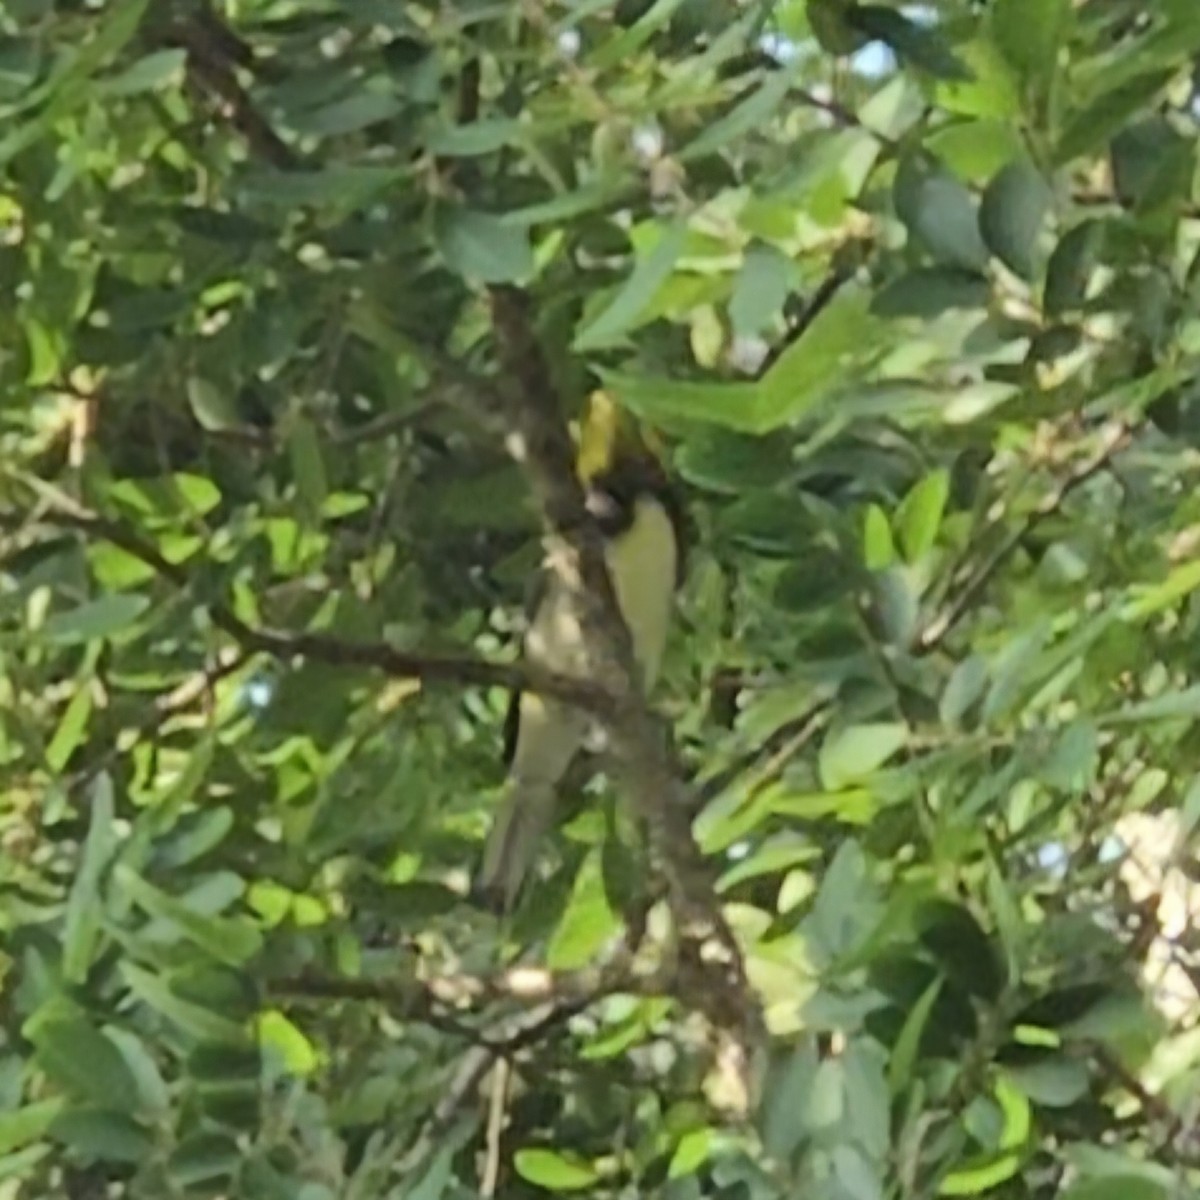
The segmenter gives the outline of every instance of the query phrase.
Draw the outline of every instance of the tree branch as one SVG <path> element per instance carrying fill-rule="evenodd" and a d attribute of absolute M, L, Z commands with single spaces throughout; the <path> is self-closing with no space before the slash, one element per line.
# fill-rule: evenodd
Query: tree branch
<path fill-rule="evenodd" d="M 770 349 L 754 375 L 760 380 L 794 343 L 800 340 L 823 310 L 830 304 L 844 285 L 852 279 L 858 268 L 860 255 L 859 243 L 849 242 L 839 247 L 834 254 L 826 274 L 805 302 L 800 313 L 790 325 L 782 339 Z"/>
<path fill-rule="evenodd" d="M 605 564 L 600 533 L 585 511 L 583 491 L 574 469 L 574 455 L 548 365 L 535 335 L 525 295 L 511 288 L 493 288 L 490 294 L 492 321 L 506 383 L 502 412 L 487 414 L 500 420 L 508 449 L 524 471 L 543 513 L 549 541 L 548 569 L 555 571 L 572 595 L 585 637 L 583 674 L 598 681 L 615 702 L 607 724 L 614 764 L 645 823 L 667 887 L 668 901 L 680 943 L 680 964 L 688 969 L 679 995 L 734 1038 L 743 1090 L 736 1103 L 745 1109 L 752 1100 L 752 1056 L 762 1032 L 762 1014 L 747 979 L 740 949 L 715 896 L 707 866 L 695 842 L 690 825 L 691 798 L 669 750 L 663 729 L 637 685 L 628 630 L 620 615 Z"/>
<path fill-rule="evenodd" d="M 199 16 L 191 16 L 173 23 L 166 34 L 166 43 L 186 49 L 188 74 L 199 90 L 212 100 L 221 116 L 241 135 L 252 153 L 282 171 L 294 170 L 301 165 L 298 155 L 279 135 L 255 106 L 237 76 L 237 67 L 248 68 L 253 65 L 253 52 L 223 25 L 210 10 Z"/>

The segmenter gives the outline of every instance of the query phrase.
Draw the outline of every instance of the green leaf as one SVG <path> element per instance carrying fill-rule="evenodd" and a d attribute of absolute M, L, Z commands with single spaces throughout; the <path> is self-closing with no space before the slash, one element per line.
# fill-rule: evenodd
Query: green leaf
<path fill-rule="evenodd" d="M 1145 701 L 1132 704 L 1103 715 L 1101 724 L 1105 726 L 1116 726 L 1128 724 L 1144 724 L 1167 720 L 1194 719 L 1200 716 L 1200 684 L 1176 691 L 1169 691 Z"/>
<path fill-rule="evenodd" d="M 883 510 L 878 505 L 872 504 L 867 507 L 864 522 L 863 547 L 864 563 L 868 570 L 874 571 L 884 569 L 892 565 L 896 557 L 896 550 L 889 521 Z"/>
<path fill-rule="evenodd" d="M 881 322 L 870 314 L 870 300 L 867 290 L 846 286 L 812 321 L 802 335 L 791 343 L 761 379 L 756 416 L 757 431 L 766 432 L 791 423 L 805 416 L 833 391 L 847 384 L 857 365 L 865 364 L 867 356 L 882 349 L 888 343 Z"/>
<path fill-rule="evenodd" d="M 1132 622 L 1140 622 L 1165 610 L 1177 607 L 1200 587 L 1200 561 L 1191 561 L 1174 567 L 1162 582 L 1154 585 L 1135 585 L 1131 590 L 1132 599 L 1122 608 L 1122 619 Z"/>
<path fill-rule="evenodd" d="M 526 231 L 523 227 L 507 222 L 500 216 L 465 208 L 444 206 L 437 213 L 434 224 L 435 241 L 448 267 L 454 272 L 475 283 L 490 284 L 523 282 L 533 274 L 535 264 L 531 245 Z"/>
<path fill-rule="evenodd" d="M 114 871 L 114 878 L 124 893 L 148 914 L 177 928 L 188 938 L 218 960 L 238 967 L 258 953 L 262 945 L 261 933 L 246 920 L 206 916 L 189 908 L 186 903 L 167 894 L 144 880 L 127 864 L 119 864 Z"/>
<path fill-rule="evenodd" d="M 782 103 L 792 85 L 791 72 L 782 69 L 769 76 L 767 80 L 748 94 L 726 114 L 706 124 L 702 132 L 677 154 L 679 161 L 686 162 L 712 154 L 733 140 L 745 136 L 762 125 Z"/>
<path fill-rule="evenodd" d="M 583 185 L 544 201 L 536 202 L 505 213 L 501 219 L 506 223 L 526 228 L 536 224 L 562 222 L 592 212 L 613 207 L 626 199 L 635 189 L 631 179 L 618 178 L 611 180 Z"/>
<path fill-rule="evenodd" d="M 938 81 L 933 90 L 937 105 L 946 112 L 977 118 L 992 118 L 996 121 L 974 121 L 961 128 L 972 128 L 976 136 L 992 140 L 995 145 L 1005 141 L 1013 151 L 1021 151 L 1020 139 L 1012 136 L 1021 111 L 1021 91 L 1016 74 L 990 39 L 979 38 L 960 44 L 958 50 L 974 78 Z M 925 140 L 926 148 L 953 166 L 951 160 L 945 157 L 942 147 L 956 143 L 953 135 L 947 140 L 942 130 Z M 979 154 L 973 154 L 962 144 L 956 150 L 979 162 Z M 994 170 L 1014 155 L 1010 153 L 1003 155 Z M 984 147 L 982 153 L 985 158 L 992 150 Z"/>
<path fill-rule="evenodd" d="M 925 556 L 934 547 L 950 491 L 950 473 L 944 469 L 938 469 L 922 478 L 909 492 L 902 503 L 896 517 L 896 522 L 901 544 L 908 562 L 915 563 Z"/>
<path fill-rule="evenodd" d="M 724 894 L 742 882 L 768 874 L 778 874 L 799 863 L 810 861 L 818 854 L 817 848 L 808 840 L 789 833 L 784 833 L 769 838 L 753 853 L 735 863 L 719 877 L 715 887 L 718 894 Z"/>
<path fill-rule="evenodd" d="M 1002 1075 L 996 1079 L 994 1093 L 1003 1117 L 1003 1125 L 998 1141 L 1000 1150 L 1014 1150 L 1025 1146 L 1029 1139 L 1032 1126 L 1032 1117 L 1029 1104 L 1021 1090 L 1013 1086 Z"/>
<path fill-rule="evenodd" d="M 1104 1177 L 1084 1180 L 1074 1183 L 1061 1194 L 1061 1200 L 1170 1200 L 1172 1193 L 1163 1186 L 1138 1174 L 1114 1174 Z"/>
<path fill-rule="evenodd" d="M 297 133 L 323 138 L 344 136 L 392 119 L 404 110 L 404 102 L 400 96 L 389 91 L 373 90 L 361 86 L 349 94 L 330 103 L 288 114 L 286 124 Z"/>
<path fill-rule="evenodd" d="M 521 122 L 514 118 L 493 118 L 466 123 L 444 126 L 431 132 L 426 141 L 426 148 L 432 154 L 442 157 L 474 157 L 492 153 L 518 140 L 521 129 Z"/>
<path fill-rule="evenodd" d="M 245 1157 L 232 1133 L 212 1131 L 197 1131 L 186 1136 L 177 1144 L 168 1161 L 167 1168 L 172 1179 L 179 1187 L 194 1187 L 231 1177 Z"/>
<path fill-rule="evenodd" d="M 948 1173 L 943 1179 L 937 1193 L 944 1196 L 975 1196 L 989 1191 L 1015 1176 L 1021 1168 L 1024 1157 L 1020 1152 L 1006 1151 L 996 1154 L 989 1154 L 972 1158 L 964 1165 Z"/>
<path fill-rule="evenodd" d="M 1056 68 L 1059 51 L 1068 31 L 1071 18 L 1071 0 L 995 0 L 991 13 L 992 36 L 1001 53 L 1021 75 L 1030 80 L 1041 80 L 1049 77 Z"/>
<path fill-rule="evenodd" d="M 52 614 L 42 626 L 41 635 L 45 640 L 62 645 L 76 644 L 113 636 L 131 627 L 150 606 L 149 597 L 134 593 L 114 593 L 86 602 L 69 611 Z"/>
<path fill-rule="evenodd" d="M 514 1157 L 514 1165 L 519 1175 L 529 1182 L 552 1191 L 573 1191 L 591 1187 L 599 1181 L 600 1176 L 593 1166 L 578 1157 L 547 1149 L 526 1148 L 517 1151 Z"/>
<path fill-rule="evenodd" d="M 902 160 L 896 175 L 893 194 L 897 214 L 915 240 L 925 247 L 934 258 L 947 265 L 970 271 L 984 269 L 988 260 L 988 250 L 980 234 L 975 204 L 966 186 L 938 164 L 910 155 Z"/>
<path fill-rule="evenodd" d="M 256 1024 L 259 1042 L 265 1052 L 277 1055 L 289 1073 L 299 1078 L 303 1078 L 313 1073 L 320 1064 L 320 1057 L 316 1049 L 302 1031 L 281 1012 L 274 1009 L 259 1014 Z"/>
<path fill-rule="evenodd" d="M 877 292 L 872 301 L 871 310 L 875 315 L 890 319 L 910 317 L 915 318 L 931 318 L 953 310 L 986 308 L 991 298 L 991 285 L 983 275 L 956 267 L 924 267 L 913 269 L 892 280 Z"/>
<path fill-rule="evenodd" d="M 633 54 L 649 40 L 656 31 L 668 25 L 673 15 L 686 0 L 653 0 L 628 28 L 617 28 L 610 37 L 601 42 L 586 59 L 587 67 L 592 70 L 606 70 L 616 66 Z"/>
<path fill-rule="evenodd" d="M 806 1105 L 798 1114 L 805 1128 L 813 1134 L 827 1133 L 846 1119 L 846 1102 L 845 1069 L 841 1060 L 827 1057 L 819 1063 L 814 1074 Z"/>
<path fill-rule="evenodd" d="M 987 660 L 980 655 L 972 655 L 956 665 L 947 683 L 939 705 L 939 717 L 946 725 L 957 725 L 971 708 L 981 699 L 988 684 L 989 672 Z"/>
<path fill-rule="evenodd" d="M 889 1089 L 893 1095 L 898 1094 L 912 1077 L 922 1037 L 937 999 L 944 985 L 944 978 L 938 975 L 928 986 L 908 1013 L 891 1052 L 888 1069 L 888 1081 Z"/>
<path fill-rule="evenodd" d="M 92 1108 L 67 1111 L 57 1117 L 50 1131 L 53 1136 L 85 1159 L 106 1162 L 139 1163 L 149 1158 L 155 1149 L 154 1139 L 147 1130 L 126 1114 L 110 1111 L 101 1106 Z"/>
<path fill-rule="evenodd" d="M 171 483 L 183 504 L 198 516 L 204 516 L 210 513 L 221 503 L 221 492 L 217 485 L 207 477 L 183 472 L 179 472 L 171 477 Z"/>
<path fill-rule="evenodd" d="M 356 209 L 369 203 L 378 195 L 396 186 L 407 172 L 403 167 L 371 165 L 331 165 L 319 171 L 260 169 L 250 169 L 239 177 L 235 193 L 242 201 L 268 208 L 292 210 L 299 206 L 338 206 L 342 208 Z"/>
<path fill-rule="evenodd" d="M 211 432 L 221 432 L 241 428 L 243 423 L 230 393 L 208 380 L 197 376 L 189 376 L 186 387 L 187 397 L 193 414 L 203 430 Z"/>
<path fill-rule="evenodd" d="M 818 768 L 823 786 L 829 790 L 837 790 L 868 779 L 883 765 L 907 744 L 910 734 L 907 726 L 901 723 L 874 723 L 851 726 L 832 732 L 823 743 L 818 756 Z"/>
<path fill-rule="evenodd" d="M 741 382 L 703 382 L 634 375 L 597 367 L 596 372 L 603 384 L 622 405 L 651 422 L 683 419 L 716 425 L 750 434 L 768 432 L 760 416 L 760 390 L 757 384 Z"/>
<path fill-rule="evenodd" d="M 1144 211 L 1166 204 L 1177 203 L 1188 195 L 1195 164 L 1195 147 L 1193 141 L 1180 133 L 1166 117 L 1156 115 L 1128 126 L 1117 134 L 1110 146 L 1115 189 L 1122 202 Z"/>
<path fill-rule="evenodd" d="M 58 1097 L 40 1101 L 0 1113 L 0 1154 L 8 1155 L 41 1138 L 64 1108 L 64 1101 Z"/>
<path fill-rule="evenodd" d="M 1010 1082 L 1034 1103 L 1042 1106 L 1059 1108 L 1071 1106 L 1088 1091 L 1090 1083 L 1087 1066 L 1077 1059 L 1049 1056 L 1042 1060 L 1023 1065 L 1011 1065 L 1004 1068 Z"/>
<path fill-rule="evenodd" d="M 189 864 L 217 847 L 234 827 L 235 819 L 231 808 L 222 806 L 186 814 L 176 823 L 170 834 L 158 842 L 155 848 L 155 864 L 167 870 Z M 202 759 L 201 755 L 195 755 L 189 760 L 188 771 Z M 172 797 L 172 803 L 180 802 Z"/>
<path fill-rule="evenodd" d="M 1104 240 L 1104 227 L 1099 221 L 1085 220 L 1064 234 L 1055 247 L 1048 262 L 1043 298 L 1043 308 L 1048 316 L 1058 316 L 1082 307 Z"/>
<path fill-rule="evenodd" d="M 677 1179 L 694 1173 L 709 1160 L 719 1145 L 720 1139 L 718 1131 L 709 1126 L 688 1131 L 680 1139 L 676 1146 L 668 1167 L 668 1179 Z"/>
<path fill-rule="evenodd" d="M 153 52 L 138 60 L 119 74 L 99 82 L 97 93 L 109 97 L 127 97 L 157 90 L 167 85 L 182 84 L 187 52 L 182 49 L 166 49 Z"/>
<path fill-rule="evenodd" d="M 591 961 L 620 927 L 620 920 L 610 906 L 605 890 L 600 849 L 593 849 L 585 858 L 576 877 L 568 903 L 546 949 L 546 963 L 551 969 L 566 970 L 581 968 Z"/>
<path fill-rule="evenodd" d="M 88 723 L 93 707 L 93 692 L 87 681 L 81 681 L 68 704 L 49 744 L 46 749 L 46 763 L 57 774 L 65 768 L 71 756 L 85 737 Z"/>
<path fill-rule="evenodd" d="M 736 336 L 750 336 L 768 329 L 781 312 L 792 284 L 793 270 L 791 262 L 776 247 L 769 245 L 754 245 L 746 251 L 742 266 L 737 275 L 729 305 L 729 317 Z"/>
<path fill-rule="evenodd" d="M 175 994 L 168 983 L 161 977 L 127 961 L 122 961 L 119 969 L 126 983 L 138 998 L 185 1031 L 201 1039 L 236 1045 L 244 1042 L 246 1035 L 242 1025 L 200 1005 L 182 999 Z"/>
<path fill-rule="evenodd" d="M 312 420 L 306 417 L 299 417 L 293 421 L 288 438 L 288 452 L 301 506 L 309 521 L 317 520 L 328 494 L 328 483 L 320 438 L 316 427 Z"/>
<path fill-rule="evenodd" d="M 146 1043 L 131 1031 L 110 1025 L 104 1028 L 103 1033 L 116 1047 L 135 1082 L 138 1098 L 137 1111 L 153 1116 L 165 1113 L 170 1108 L 170 1094 L 162 1075 Z"/>
<path fill-rule="evenodd" d="M 29 360 L 26 382 L 34 387 L 41 387 L 51 383 L 59 374 L 64 354 L 63 340 L 59 332 L 30 317 L 24 324 Z"/>
<path fill-rule="evenodd" d="M 1153 101 L 1169 82 L 1174 72 L 1170 71 L 1154 71 L 1134 78 L 1115 89 L 1106 89 L 1089 105 L 1075 115 L 1067 124 L 1055 148 L 1054 157 L 1057 164 L 1062 165 L 1093 152 L 1108 142 L 1117 131 L 1133 116 Z"/>
<path fill-rule="evenodd" d="M 809 1041 L 783 1052 L 782 1061 L 772 1061 L 764 1087 L 764 1099 L 758 1113 L 764 1149 L 778 1162 L 787 1162 L 806 1135 L 803 1115 L 808 1105 L 815 1074 L 819 1065 L 815 1050 Z"/>
<path fill-rule="evenodd" d="M 981 232 L 987 245 L 1006 266 L 1023 279 L 1032 279 L 1036 271 L 1038 243 L 1053 197 L 1049 186 L 1039 171 L 1027 160 L 1021 159 L 1008 164 L 989 183 L 982 198 L 979 216 Z"/>
<path fill-rule="evenodd" d="M 678 220 L 665 228 L 649 253 L 637 261 L 631 274 L 604 308 L 577 333 L 573 347 L 581 353 L 602 348 L 618 343 L 624 334 L 634 327 L 654 296 L 673 271 L 686 243 L 687 225 Z"/>
<path fill-rule="evenodd" d="M 88 833 L 67 901 L 62 939 L 62 967 L 64 979 L 70 984 L 82 984 L 86 980 L 98 948 L 103 910 L 100 888 L 101 876 L 115 849 L 113 792 L 111 778 L 103 771 L 93 782 L 90 797 L 90 817 Z"/>
<path fill-rule="evenodd" d="M 139 1102 L 136 1082 L 120 1051 L 104 1034 L 83 1019 L 52 1019 L 29 1030 L 29 1036 L 37 1048 L 36 1060 L 50 1078 L 76 1095 L 106 1106 L 115 1106 L 124 1111 L 133 1111 Z"/>
<path fill-rule="evenodd" d="M 1040 780 L 1047 785 L 1071 791 L 1082 792 L 1093 783 L 1099 760 L 1099 740 L 1097 731 L 1092 721 L 1078 720 L 1070 723 L 1056 741 L 1050 754 L 1042 765 L 1039 774 Z"/>

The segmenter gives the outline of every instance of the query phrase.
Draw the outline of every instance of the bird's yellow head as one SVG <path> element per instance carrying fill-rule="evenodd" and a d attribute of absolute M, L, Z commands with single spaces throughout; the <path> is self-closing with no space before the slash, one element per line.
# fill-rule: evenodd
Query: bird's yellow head
<path fill-rule="evenodd" d="M 582 483 L 587 484 L 610 471 L 619 463 L 641 461 L 661 465 L 662 446 L 653 432 L 642 427 L 633 415 L 619 406 L 607 392 L 597 391 L 590 395 L 578 435 L 577 470 Z"/>

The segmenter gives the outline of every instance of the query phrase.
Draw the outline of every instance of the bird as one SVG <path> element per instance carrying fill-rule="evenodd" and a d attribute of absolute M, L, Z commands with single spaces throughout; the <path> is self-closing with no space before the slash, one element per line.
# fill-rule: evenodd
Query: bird
<path fill-rule="evenodd" d="M 578 438 L 576 470 L 583 487 L 586 507 L 602 538 L 605 562 L 620 612 L 630 634 L 638 685 L 648 692 L 657 679 L 670 628 L 675 595 L 685 577 L 688 536 L 683 505 L 663 466 L 656 439 L 604 391 L 591 394 Z M 582 709 L 525 690 L 512 693 L 505 723 L 504 758 L 508 776 L 471 891 L 484 906 L 502 914 L 513 911 L 536 857 L 537 847 L 553 821 L 558 785 L 594 729 L 594 720 Z M 533 593 L 521 654 L 528 663 L 558 673 L 579 673 L 582 631 L 566 584 L 544 565 Z"/>

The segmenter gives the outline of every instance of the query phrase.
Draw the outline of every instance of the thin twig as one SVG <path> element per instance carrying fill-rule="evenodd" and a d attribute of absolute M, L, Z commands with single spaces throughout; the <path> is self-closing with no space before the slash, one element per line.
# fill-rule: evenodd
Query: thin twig
<path fill-rule="evenodd" d="M 827 273 L 808 298 L 801 313 L 790 326 L 782 340 L 771 348 L 756 372 L 756 378 L 763 378 L 789 348 L 801 339 L 819 315 L 833 300 L 841 289 L 855 274 L 857 267 L 849 254 L 836 254 Z"/>
<path fill-rule="evenodd" d="M 1160 1127 L 1162 1144 L 1188 1166 L 1200 1165 L 1200 1140 L 1193 1125 L 1173 1109 L 1167 1101 L 1147 1088 L 1134 1072 L 1130 1070 L 1110 1048 L 1096 1041 L 1090 1047 L 1094 1060 L 1111 1082 L 1121 1087 L 1135 1099 L 1147 1118 Z"/>
<path fill-rule="evenodd" d="M 504 1058 L 496 1062 L 493 1072 L 485 1143 L 486 1155 L 480 1182 L 480 1196 L 486 1200 L 495 1196 L 500 1171 L 502 1138 L 512 1066 Z"/>
<path fill-rule="evenodd" d="M 746 791 L 745 803 L 760 794 L 765 787 L 777 780 L 789 763 L 807 747 L 824 726 L 833 702 L 823 698 L 812 705 L 794 721 L 789 721 L 771 734 L 762 744 L 711 779 L 706 780 L 697 790 L 697 799 L 703 806 L 741 780 Z"/>
<path fill-rule="evenodd" d="M 1060 481 L 1039 503 L 1022 524 L 1010 534 L 976 570 L 965 583 L 961 590 L 937 616 L 933 618 L 916 638 L 916 653 L 928 653 L 939 646 L 973 607 L 996 573 L 1030 533 L 1044 521 L 1058 512 L 1069 495 L 1093 477 L 1107 469 L 1113 458 L 1130 444 L 1135 428 L 1126 422 L 1113 422 L 1102 433 L 1100 447 Z"/>
<path fill-rule="evenodd" d="M 860 130 L 869 134 L 884 146 L 894 148 L 898 146 L 896 140 L 866 124 L 856 113 L 834 99 L 820 97 L 810 90 L 794 86 L 789 92 L 789 96 L 798 100 L 805 105 L 828 115 L 838 126 Z"/>
<path fill-rule="evenodd" d="M 249 625 L 226 604 L 210 600 L 205 606 L 214 625 L 247 652 L 260 653 L 282 661 L 305 659 L 340 667 L 354 667 L 431 684 L 451 684 L 525 690 L 555 697 L 603 717 L 612 706 L 612 699 L 591 682 L 578 677 L 546 671 L 527 663 L 500 663 L 471 657 L 406 652 L 384 642 L 350 641 L 322 633 L 284 631 Z M 57 491 L 46 511 L 41 514 L 41 523 L 105 540 L 151 567 L 158 576 L 182 591 L 190 587 L 191 579 L 185 567 L 168 561 L 157 548 L 128 527 L 85 509 Z M 0 513 L 0 527 L 8 522 L 7 514 Z"/>

